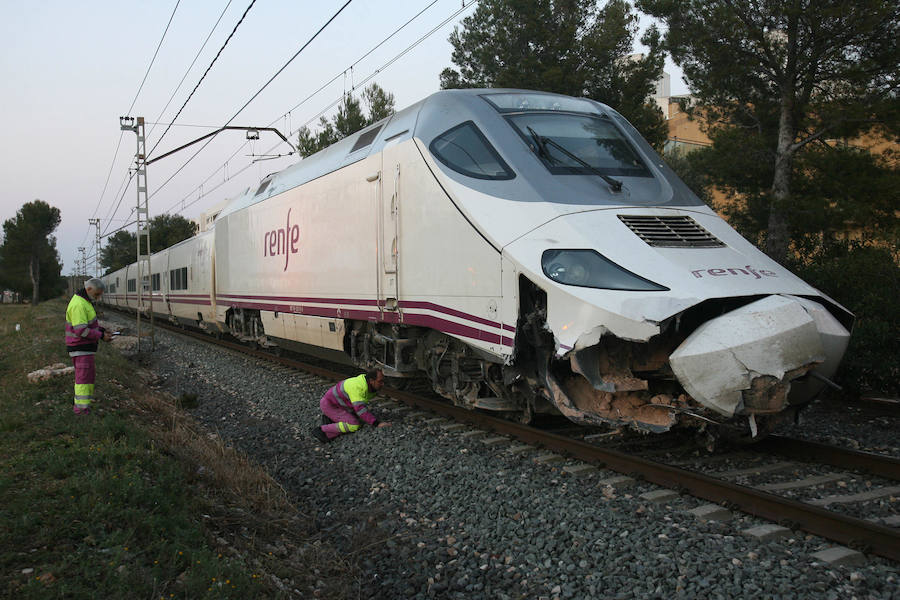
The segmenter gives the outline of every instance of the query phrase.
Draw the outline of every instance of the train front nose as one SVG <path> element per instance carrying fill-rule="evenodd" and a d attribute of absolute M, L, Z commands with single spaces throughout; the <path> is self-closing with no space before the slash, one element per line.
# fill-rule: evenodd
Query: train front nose
<path fill-rule="evenodd" d="M 700 404 L 724 416 L 773 414 L 780 412 L 790 404 L 808 400 L 822 386 L 805 383 L 801 386 L 802 398 L 793 393 L 790 399 L 791 382 L 813 370 L 827 377 L 834 372 L 846 348 L 850 334 L 824 307 L 813 301 L 792 296 L 774 295 L 756 301 L 706 322 L 689 335 L 669 357 L 672 370 L 683 387 Z"/>

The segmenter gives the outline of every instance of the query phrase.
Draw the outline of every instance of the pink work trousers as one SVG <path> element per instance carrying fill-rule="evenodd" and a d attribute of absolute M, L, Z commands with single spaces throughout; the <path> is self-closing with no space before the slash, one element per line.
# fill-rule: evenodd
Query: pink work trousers
<path fill-rule="evenodd" d="M 94 354 L 71 357 L 75 370 L 75 404 L 82 406 L 90 406 L 93 397 L 95 378 L 95 365 Z"/>
<path fill-rule="evenodd" d="M 357 430 L 361 423 L 359 419 L 353 411 L 339 405 L 337 398 L 335 398 L 331 387 L 320 401 L 320 407 L 323 413 L 334 422 L 320 427 L 329 439 L 334 439 L 343 433 L 347 433 Z M 345 425 L 342 431 L 341 425 Z"/>

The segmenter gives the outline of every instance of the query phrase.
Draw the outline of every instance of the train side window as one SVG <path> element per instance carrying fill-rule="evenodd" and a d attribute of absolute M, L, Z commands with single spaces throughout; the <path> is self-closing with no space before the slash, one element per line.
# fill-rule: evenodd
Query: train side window
<path fill-rule="evenodd" d="M 181 268 L 170 270 L 170 290 L 183 290 L 188 289 L 187 271 L 187 267 L 183 267 Z"/>
<path fill-rule="evenodd" d="M 448 167 L 464 175 L 478 179 L 501 180 L 513 179 L 516 175 L 503 160 L 483 134 L 472 121 L 467 121 L 450 129 L 436 137 L 429 146 L 430 150 L 435 157 Z"/>

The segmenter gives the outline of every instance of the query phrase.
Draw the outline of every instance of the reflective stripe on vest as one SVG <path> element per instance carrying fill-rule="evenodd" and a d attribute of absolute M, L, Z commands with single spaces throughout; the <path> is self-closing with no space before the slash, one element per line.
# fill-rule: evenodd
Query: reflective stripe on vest
<path fill-rule="evenodd" d="M 66 314 L 66 344 L 75 346 L 91 340 L 85 340 L 90 336 L 91 332 L 99 330 L 99 322 L 94 308 L 89 301 L 76 294 L 70 301 L 67 307 Z"/>
<path fill-rule="evenodd" d="M 346 394 L 343 389 L 343 382 L 339 382 L 331 388 L 332 396 L 337 400 L 338 404 L 346 408 L 351 408 L 351 404 L 349 398 Z"/>

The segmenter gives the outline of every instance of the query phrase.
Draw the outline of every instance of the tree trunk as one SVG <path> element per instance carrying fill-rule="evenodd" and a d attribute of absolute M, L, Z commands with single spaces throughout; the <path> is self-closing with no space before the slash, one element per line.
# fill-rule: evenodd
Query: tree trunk
<path fill-rule="evenodd" d="M 781 263 L 786 259 L 790 241 L 788 207 L 790 200 L 792 167 L 794 155 L 792 145 L 796 136 L 793 112 L 793 98 L 791 94 L 782 95 L 777 146 L 769 212 L 766 252 L 771 258 Z"/>
<path fill-rule="evenodd" d="M 32 255 L 29 267 L 29 272 L 33 287 L 32 298 L 32 305 L 35 306 L 39 303 L 39 295 L 40 269 L 39 260 L 37 255 Z"/>

